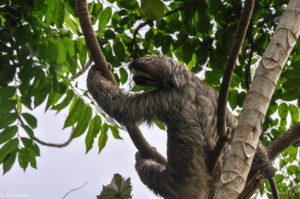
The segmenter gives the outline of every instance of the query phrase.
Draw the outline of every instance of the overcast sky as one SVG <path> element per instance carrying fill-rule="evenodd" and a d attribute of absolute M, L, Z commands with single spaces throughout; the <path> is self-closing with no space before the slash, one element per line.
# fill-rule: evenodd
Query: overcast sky
<path fill-rule="evenodd" d="M 20 199 L 24 198 L 31 199 L 61 199 L 69 191 L 82 185 L 86 182 L 88 183 L 81 189 L 71 193 L 67 197 L 67 199 L 93 199 L 99 194 L 102 189 L 102 185 L 109 184 L 114 174 L 118 173 L 125 177 L 130 177 L 133 187 L 133 199 L 153 199 L 158 198 L 143 185 L 138 176 L 134 168 L 136 149 L 125 131 L 119 133 L 123 140 L 115 140 L 109 131 L 109 140 L 106 146 L 100 154 L 98 154 L 97 138 L 92 149 L 86 156 L 85 151 L 85 135 L 75 139 L 66 148 L 55 148 L 40 146 L 41 157 L 37 157 L 37 169 L 33 169 L 29 165 L 25 173 L 20 167 L 17 160 L 12 169 L 6 174 L 0 178 L 0 199 Z M 69 136 L 71 128 L 61 131 L 66 117 L 66 113 L 60 113 L 56 116 L 54 111 L 49 111 L 44 113 L 45 106 L 43 105 L 32 113 L 38 118 L 38 127 L 35 131 L 35 136 L 47 142 L 62 143 L 66 141 Z M 143 124 L 142 131 L 149 142 L 162 154 L 166 154 L 166 133 L 154 126 L 149 128 Z M 80 78 L 80 83 L 84 88 L 86 75 Z M 0 173 L 3 173 L 1 165 Z"/>

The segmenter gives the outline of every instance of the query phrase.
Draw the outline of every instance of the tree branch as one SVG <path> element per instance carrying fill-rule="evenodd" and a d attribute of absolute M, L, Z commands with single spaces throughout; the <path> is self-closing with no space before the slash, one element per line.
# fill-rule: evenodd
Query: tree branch
<path fill-rule="evenodd" d="M 104 77 L 105 77 L 116 84 L 117 84 L 111 72 L 110 71 L 105 58 L 101 50 L 94 32 L 90 18 L 86 0 L 76 0 L 77 6 L 77 10 L 83 34 L 85 38 L 86 42 L 87 45 L 91 53 L 93 59 L 97 68 L 103 73 Z"/>
<path fill-rule="evenodd" d="M 71 78 L 71 80 L 74 80 L 80 76 L 84 73 L 85 73 L 86 70 L 91 66 L 92 62 L 91 58 L 89 61 L 88 59 L 88 61 L 82 69 L 82 70 L 79 71 L 76 75 Z"/>
<path fill-rule="evenodd" d="M 45 146 L 52 147 L 61 148 L 65 147 L 69 145 L 73 139 L 73 137 L 75 130 L 74 132 L 74 127 L 72 127 L 72 130 L 70 135 L 67 141 L 63 143 L 59 144 L 55 143 L 51 143 L 43 141 L 38 138 L 34 136 L 34 138 L 33 139 L 40 144 Z"/>
<path fill-rule="evenodd" d="M 73 127 L 72 126 L 72 131 L 70 135 L 70 136 L 67 141 L 61 144 L 53 143 L 49 143 L 41 140 L 34 136 L 33 139 L 40 144 L 46 146 L 60 148 L 68 146 L 71 142 L 72 141 L 74 132 L 75 132 Z M 19 112 L 17 108 L 14 108 L 15 111 L 17 115 L 17 117 L 22 126 L 26 125 L 25 124 L 22 118 L 21 117 Z"/>
<path fill-rule="evenodd" d="M 293 126 L 293 127 L 289 129 L 284 133 L 278 137 L 267 146 L 268 154 L 270 160 L 274 160 L 277 156 L 292 144 L 297 141 L 300 137 L 300 121 Z"/>
<path fill-rule="evenodd" d="M 87 4 L 86 0 L 77 0 L 77 8 L 79 19 L 85 39 L 86 39 L 86 43 L 90 51 L 91 51 L 92 57 L 95 63 L 99 70 L 103 72 L 103 75 L 117 85 L 117 84 L 112 74 L 108 68 L 107 63 L 105 59 L 95 36 L 90 19 L 89 13 L 87 8 Z M 139 129 L 136 124 L 129 124 L 125 126 L 133 142 L 136 147 L 141 153 L 145 158 L 149 158 L 153 159 L 162 164 L 166 164 L 166 159 L 151 146 L 144 137 Z"/>
<path fill-rule="evenodd" d="M 217 118 L 217 130 L 219 137 L 219 139 L 215 148 L 212 162 L 211 173 L 213 173 L 216 167 L 219 158 L 227 141 L 226 126 L 225 121 L 226 123 L 226 116 L 227 102 L 230 84 L 231 82 L 232 76 L 236 62 L 239 53 L 246 34 L 247 30 L 251 17 L 255 1 L 256 0 L 247 0 L 244 5 L 242 12 L 240 21 L 238 26 L 230 53 L 226 65 L 225 71 L 221 85 L 220 90 L 218 101 Z"/>
<path fill-rule="evenodd" d="M 65 199 L 70 193 L 78 190 L 84 187 L 88 182 L 85 182 L 84 184 L 77 188 L 75 188 L 66 193 L 62 199 Z"/>

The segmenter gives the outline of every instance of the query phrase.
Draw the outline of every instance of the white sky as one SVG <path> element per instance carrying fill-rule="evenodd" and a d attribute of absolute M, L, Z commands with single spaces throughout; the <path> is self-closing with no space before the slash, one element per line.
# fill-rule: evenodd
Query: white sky
<path fill-rule="evenodd" d="M 114 174 L 118 173 L 125 177 L 130 177 L 133 187 L 133 199 L 153 199 L 158 198 L 142 184 L 134 168 L 136 149 L 125 131 L 119 133 L 123 140 L 116 140 L 109 132 L 109 138 L 106 146 L 100 154 L 98 154 L 97 137 L 92 149 L 86 156 L 85 153 L 85 134 L 71 142 L 71 144 L 64 148 L 55 148 L 40 146 L 41 157 L 37 157 L 37 169 L 32 169 L 30 164 L 25 172 L 20 167 L 17 160 L 11 170 L 5 175 L 0 177 L 0 199 L 61 199 L 68 192 L 72 189 L 79 187 L 86 182 L 88 182 L 83 188 L 69 194 L 66 198 L 71 199 L 96 198 L 102 189 L 102 185 L 109 184 Z M 38 118 L 38 127 L 35 131 L 35 136 L 47 142 L 61 143 L 66 141 L 70 133 L 71 129 L 61 131 L 67 114 L 61 113 L 56 116 L 54 111 L 49 111 L 44 114 L 44 104 L 32 113 Z M 166 133 L 154 126 L 149 128 L 144 124 L 142 131 L 149 142 L 163 154 L 166 154 Z M 86 75 L 80 78 L 80 83 L 85 86 L 85 81 Z M 3 173 L 1 165 L 0 173 Z"/>

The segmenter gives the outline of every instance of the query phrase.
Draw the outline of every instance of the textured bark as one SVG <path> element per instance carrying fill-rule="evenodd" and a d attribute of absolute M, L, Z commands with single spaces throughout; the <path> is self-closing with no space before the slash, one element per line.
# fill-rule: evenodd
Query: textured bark
<path fill-rule="evenodd" d="M 291 51 L 294 46 L 295 45 L 300 33 L 300 0 L 291 0 L 285 12 L 282 17 L 280 22 L 263 56 L 256 73 L 252 84 L 243 106 L 243 110 L 233 137 L 231 150 L 226 155 L 224 168 L 223 168 L 217 190 L 213 199 L 221 199 L 225 198 L 236 199 L 243 190 L 246 182 L 247 177 L 256 149 L 259 137 L 262 131 L 262 127 L 269 104 L 279 77 Z"/>

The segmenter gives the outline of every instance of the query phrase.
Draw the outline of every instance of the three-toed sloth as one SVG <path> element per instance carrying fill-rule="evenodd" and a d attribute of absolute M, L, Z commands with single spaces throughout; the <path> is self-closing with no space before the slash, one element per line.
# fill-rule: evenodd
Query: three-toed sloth
<path fill-rule="evenodd" d="M 161 120 L 167 127 L 167 165 L 162 165 L 151 159 L 145 159 L 139 154 L 137 154 L 136 169 L 143 183 L 147 185 L 151 190 L 167 199 L 207 199 L 212 185 L 212 179 L 216 177 L 209 175 L 207 167 L 214 147 L 218 138 L 216 127 L 217 116 L 216 118 L 218 93 L 211 87 L 202 81 L 190 71 L 168 56 L 154 55 L 138 59 L 131 63 L 130 67 L 133 73 L 133 79 L 137 85 L 153 87 L 157 89 L 147 92 L 134 94 L 126 93 L 110 81 L 103 76 L 101 72 L 94 67 L 89 72 L 87 82 L 88 90 L 103 110 L 112 117 L 122 124 L 132 124 L 141 121 Z M 237 122 L 236 118 L 227 110 L 226 121 L 226 126 L 232 128 L 236 126 Z"/>

